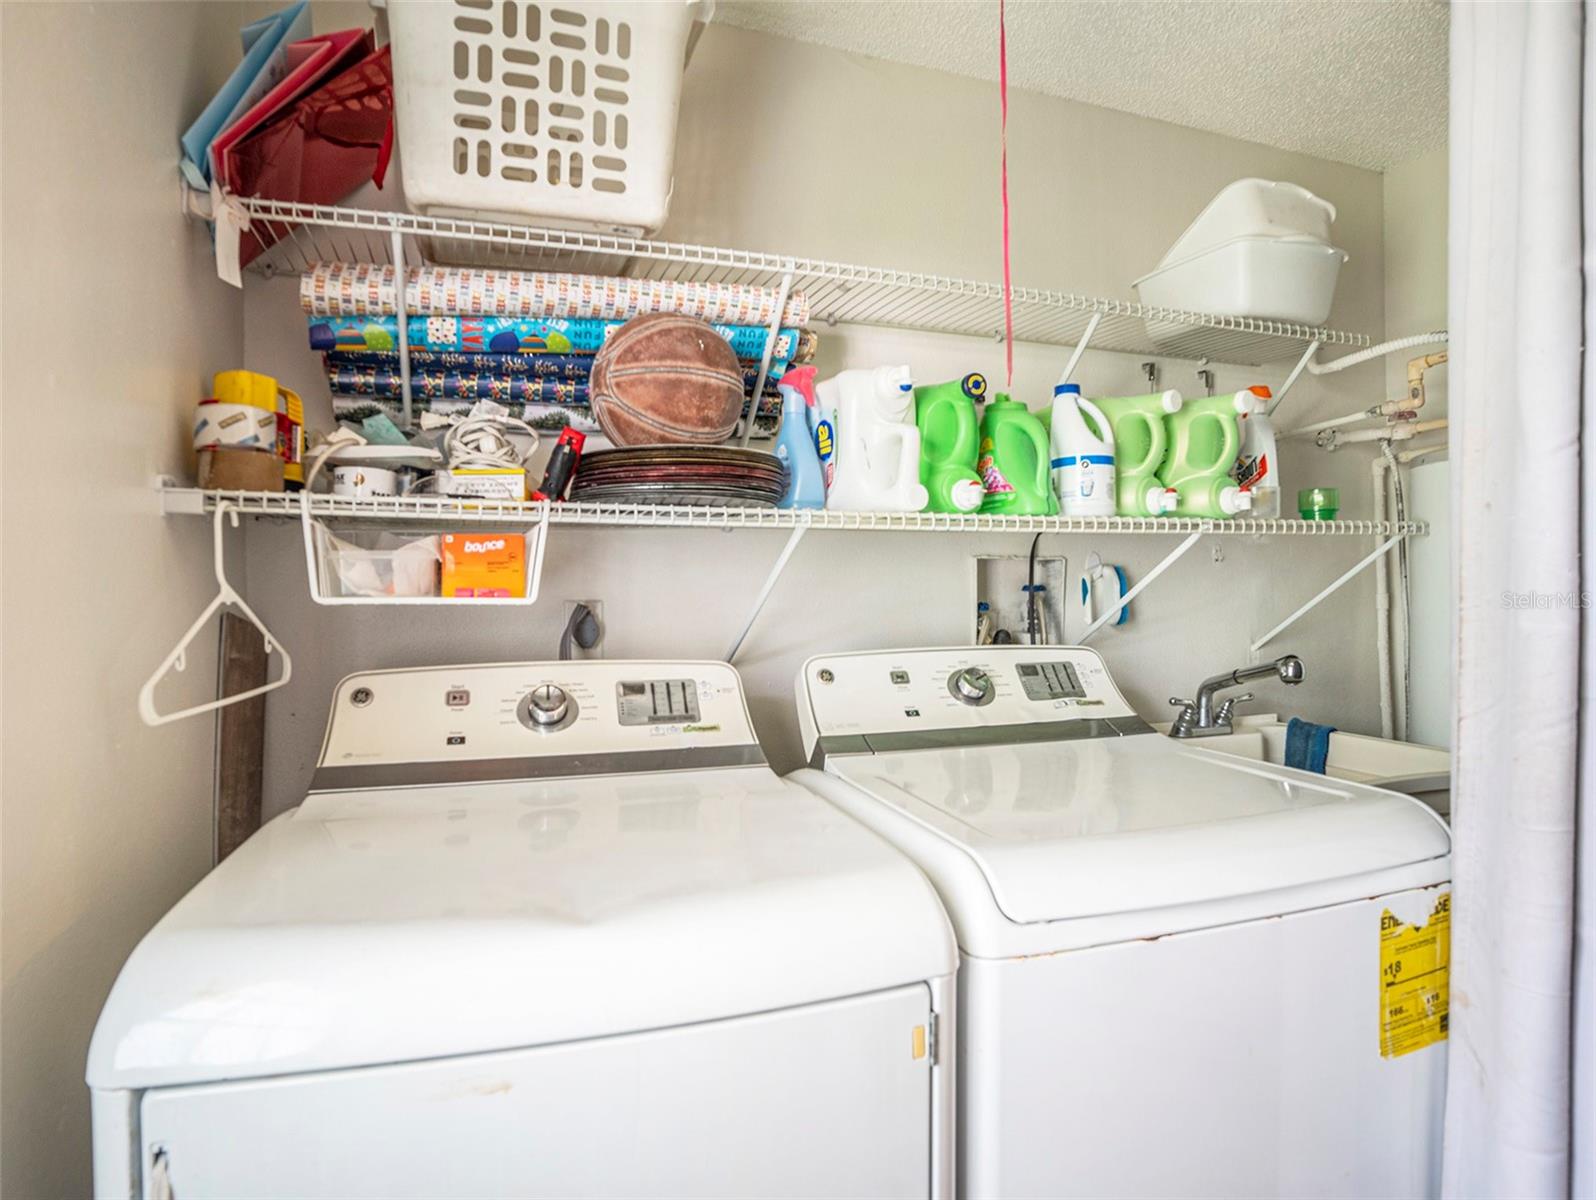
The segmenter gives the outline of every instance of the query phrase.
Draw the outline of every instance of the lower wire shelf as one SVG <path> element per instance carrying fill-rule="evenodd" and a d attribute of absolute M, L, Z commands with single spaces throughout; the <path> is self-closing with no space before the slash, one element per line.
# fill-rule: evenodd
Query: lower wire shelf
<path fill-rule="evenodd" d="M 842 531 L 1168 535 L 1191 534 L 1289 536 L 1386 536 L 1427 534 L 1427 523 L 1359 520 L 1307 521 L 1298 519 L 1086 518 L 971 514 L 842 512 L 826 510 L 565 503 L 552 506 L 550 524 L 639 528 L 662 527 L 709 529 L 829 529 Z M 309 499 L 312 517 L 426 524 L 536 521 L 543 510 L 540 504 L 434 497 L 360 498 L 316 494 Z M 205 515 L 223 500 L 245 515 L 300 519 L 303 505 L 301 494 L 220 491 L 167 487 L 160 490 L 163 513 Z"/>

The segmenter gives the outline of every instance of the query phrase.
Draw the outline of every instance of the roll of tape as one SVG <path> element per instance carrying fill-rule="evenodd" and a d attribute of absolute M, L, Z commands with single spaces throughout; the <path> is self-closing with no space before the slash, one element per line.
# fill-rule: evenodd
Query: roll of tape
<path fill-rule="evenodd" d="M 211 402 L 198 405 L 195 411 L 193 445 L 196 450 L 218 447 L 252 448 L 275 452 L 278 434 L 276 413 L 244 404 Z"/>

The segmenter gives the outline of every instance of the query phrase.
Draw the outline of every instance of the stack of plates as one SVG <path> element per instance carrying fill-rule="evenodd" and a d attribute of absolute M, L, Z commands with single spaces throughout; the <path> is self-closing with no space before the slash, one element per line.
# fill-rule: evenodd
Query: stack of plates
<path fill-rule="evenodd" d="M 772 507 L 779 501 L 786 485 L 781 461 L 769 453 L 725 446 L 657 445 L 592 452 L 581 457 L 570 495 L 571 501 L 639 505 L 748 506 Z"/>

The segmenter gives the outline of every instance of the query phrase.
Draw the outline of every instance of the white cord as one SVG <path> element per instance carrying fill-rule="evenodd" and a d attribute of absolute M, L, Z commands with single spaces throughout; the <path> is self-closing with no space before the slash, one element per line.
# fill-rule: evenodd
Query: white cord
<path fill-rule="evenodd" d="M 451 469 L 482 470 L 523 468 L 537 448 L 539 440 L 536 430 L 524 421 L 509 416 L 484 415 L 470 416 L 451 426 L 444 440 L 443 448 Z M 523 453 L 509 436 L 511 429 L 530 438 L 530 445 Z"/>
<path fill-rule="evenodd" d="M 1311 361 L 1307 364 L 1308 371 L 1315 376 L 1333 373 L 1369 360 L 1412 347 L 1449 342 L 1448 331 L 1441 330 L 1386 342 L 1323 364 Z"/>

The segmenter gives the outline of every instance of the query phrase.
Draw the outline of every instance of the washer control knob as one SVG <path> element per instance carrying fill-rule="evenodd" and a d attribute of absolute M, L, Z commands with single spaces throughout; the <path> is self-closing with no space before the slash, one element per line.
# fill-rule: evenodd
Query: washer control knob
<path fill-rule="evenodd" d="M 537 687 L 528 695 L 526 712 L 533 725 L 540 727 L 556 726 L 566 718 L 571 703 L 565 690 L 555 684 L 545 684 Z"/>
<path fill-rule="evenodd" d="M 993 683 L 990 676 L 980 668 L 972 667 L 959 670 L 950 677 L 949 688 L 954 697 L 964 704 L 975 706 L 986 704 L 993 698 Z"/>

